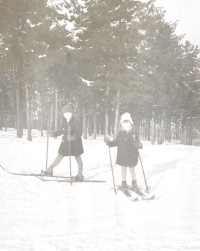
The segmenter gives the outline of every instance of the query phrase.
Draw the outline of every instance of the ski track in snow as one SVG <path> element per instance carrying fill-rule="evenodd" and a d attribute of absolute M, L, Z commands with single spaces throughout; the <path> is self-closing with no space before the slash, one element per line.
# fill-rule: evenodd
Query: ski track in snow
<path fill-rule="evenodd" d="M 144 148 L 140 151 L 148 183 L 157 196 L 157 200 L 149 201 L 130 202 L 121 192 L 114 194 L 109 159 L 108 149 L 101 137 L 96 140 L 83 140 L 85 152 L 83 156 L 85 177 L 91 179 L 106 180 L 106 183 L 69 183 L 43 182 L 34 177 L 28 177 L 14 176 L 6 173 L 0 168 L 0 251 L 10 250 L 15 251 L 47 251 L 89 250 L 124 251 L 131 250 L 152 251 L 184 250 L 200 251 L 200 203 L 199 199 L 200 183 L 200 147 L 192 146 L 185 146 L 173 143 L 153 146 L 148 142 L 144 142 Z M 13 129 L 6 132 L 0 131 L 0 164 L 10 171 L 21 173 L 38 173 L 45 168 L 46 152 L 46 137 L 40 137 L 38 132 L 34 131 L 33 142 L 28 142 L 25 136 L 21 139 L 16 138 Z M 60 142 L 60 138 L 56 139 L 51 138 L 49 148 L 49 163 L 55 158 Z M 69 175 L 69 167 L 68 158 L 65 158 L 55 170 L 55 175 Z M 144 181 L 141 166 L 139 162 L 136 171 L 139 185 L 145 189 Z M 121 183 L 119 166 L 114 165 L 114 173 L 117 185 Z M 74 176 L 77 172 L 76 163 L 72 157 L 72 170 Z M 116 149 L 112 147 L 111 152 L 114 164 L 116 156 Z M 131 182 L 129 172 L 127 172 L 127 181 Z"/>

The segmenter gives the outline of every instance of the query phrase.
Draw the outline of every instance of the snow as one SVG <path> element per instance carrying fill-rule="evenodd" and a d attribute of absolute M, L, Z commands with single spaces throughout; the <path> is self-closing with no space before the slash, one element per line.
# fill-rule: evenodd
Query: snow
<path fill-rule="evenodd" d="M 144 148 L 140 151 L 148 183 L 151 187 L 156 196 L 156 200 L 131 202 L 120 192 L 114 195 L 108 149 L 101 136 L 96 140 L 89 139 L 83 141 L 85 152 L 82 156 L 84 163 L 84 176 L 90 179 L 106 180 L 106 183 L 73 183 L 43 182 L 34 177 L 13 176 L 0 169 L 0 251 L 10 250 L 15 251 L 28 250 L 32 251 L 87 250 L 125 251 L 129 250 L 150 251 L 158 250 L 167 251 L 189 250 L 196 251 L 200 250 L 200 203 L 199 199 L 200 183 L 200 148 L 196 146 L 187 146 L 181 145 L 176 142 L 159 145 L 153 145 L 143 140 Z M 33 131 L 33 142 L 26 141 L 26 131 L 22 139 L 16 138 L 15 131 L 9 128 L 8 132 L 0 131 L 0 149 L 1 155 L 0 164 L 10 171 L 23 173 L 40 172 L 41 169 L 45 169 L 46 151 L 46 137 L 40 137 L 38 131 Z M 55 158 L 61 139 L 56 139 L 51 138 L 49 142 L 49 163 Z M 69 175 L 69 161 L 66 157 L 55 170 L 56 175 Z M 139 185 L 145 188 L 141 165 L 137 164 L 136 171 Z M 114 172 L 116 184 L 120 184 L 120 168 L 114 164 Z M 72 158 L 72 171 L 75 176 L 77 172 L 76 162 Z M 115 162 L 116 149 L 112 147 L 111 152 L 113 162 Z M 130 184 L 130 176 L 127 171 L 127 179 Z"/>
<path fill-rule="evenodd" d="M 88 85 L 86 86 L 91 86 L 94 82 L 95 81 L 90 81 L 83 78 L 77 75 L 75 76 L 79 77 L 82 81 L 84 83 Z"/>
<path fill-rule="evenodd" d="M 75 50 L 76 48 L 69 45 L 66 45 L 65 47 L 72 50 Z"/>

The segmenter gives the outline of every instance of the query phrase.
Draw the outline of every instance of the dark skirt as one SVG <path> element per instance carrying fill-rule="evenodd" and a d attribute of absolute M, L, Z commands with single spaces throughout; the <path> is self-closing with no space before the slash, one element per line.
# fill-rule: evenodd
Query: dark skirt
<path fill-rule="evenodd" d="M 79 155 L 83 154 L 84 150 L 83 147 L 82 140 L 80 137 L 80 139 L 72 141 L 70 141 L 70 147 L 69 146 L 69 142 L 65 140 L 62 141 L 59 148 L 58 153 L 63 156 L 81 156 Z M 70 152 L 69 150 L 70 149 Z"/>

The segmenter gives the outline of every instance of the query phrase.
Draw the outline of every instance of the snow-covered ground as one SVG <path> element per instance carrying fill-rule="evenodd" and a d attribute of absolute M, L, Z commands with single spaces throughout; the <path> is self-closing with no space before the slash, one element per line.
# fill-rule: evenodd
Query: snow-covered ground
<path fill-rule="evenodd" d="M 0 251 L 10 250 L 15 251 L 74 251 L 78 250 L 97 251 L 126 251 L 130 250 L 139 251 L 152 251 L 185 250 L 200 251 L 200 201 L 199 197 L 200 185 L 200 147 L 194 146 L 185 146 L 173 143 L 153 146 L 148 142 L 143 142 L 144 148 L 140 151 L 148 183 L 158 198 L 152 201 L 145 201 L 131 202 L 120 192 L 114 195 L 108 149 L 100 136 L 97 140 L 88 139 L 83 141 L 85 152 L 82 157 L 84 162 L 84 174 L 86 178 L 91 179 L 106 180 L 106 183 L 73 183 L 43 182 L 34 177 L 28 177 L 14 176 L 6 173 L 0 168 Z M 0 164 L 8 170 L 13 172 L 28 173 L 33 172 L 38 173 L 41 169 L 45 169 L 46 153 L 46 137 L 40 137 L 38 132 L 34 131 L 33 142 L 28 142 L 25 135 L 23 139 L 16 138 L 14 130 L 10 130 L 6 132 L 0 131 Z M 49 142 L 49 163 L 56 157 L 61 138 L 56 139 L 51 138 Z M 69 175 L 69 161 L 66 157 L 55 170 L 55 175 Z M 141 165 L 136 166 L 138 182 L 141 187 L 145 188 Z M 117 185 L 121 183 L 119 167 L 114 164 L 114 173 Z M 72 168 L 73 174 L 77 173 L 77 163 L 72 159 Z M 112 147 L 111 151 L 113 162 L 115 162 L 116 149 Z M 127 172 L 127 179 L 130 184 L 130 176 Z"/>

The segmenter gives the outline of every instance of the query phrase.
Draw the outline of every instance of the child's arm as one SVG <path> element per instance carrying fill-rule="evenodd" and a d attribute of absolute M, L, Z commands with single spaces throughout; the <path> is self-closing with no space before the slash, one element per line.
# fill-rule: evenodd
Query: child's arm
<path fill-rule="evenodd" d="M 134 144 L 137 149 L 142 149 L 143 147 L 142 143 L 139 141 L 135 141 Z"/>
<path fill-rule="evenodd" d="M 74 132 L 72 136 L 76 139 L 80 139 L 82 135 L 82 127 L 78 120 L 76 120 L 75 123 L 75 128 Z"/>
<path fill-rule="evenodd" d="M 119 133 L 118 133 L 115 140 L 109 141 L 111 140 L 107 140 L 106 143 L 109 147 L 116 147 L 118 144 Z"/>
<path fill-rule="evenodd" d="M 117 140 L 113 140 L 113 141 L 108 140 L 107 142 L 106 140 L 106 145 L 110 146 L 108 147 L 113 147 L 117 146 Z"/>
<path fill-rule="evenodd" d="M 138 149 L 142 149 L 143 147 L 142 143 L 140 142 L 139 138 L 134 137 L 134 134 L 133 136 L 134 146 Z"/>
<path fill-rule="evenodd" d="M 52 131 L 50 135 L 52 137 L 57 137 L 63 134 L 64 134 L 64 124 L 62 124 L 57 131 Z"/>

